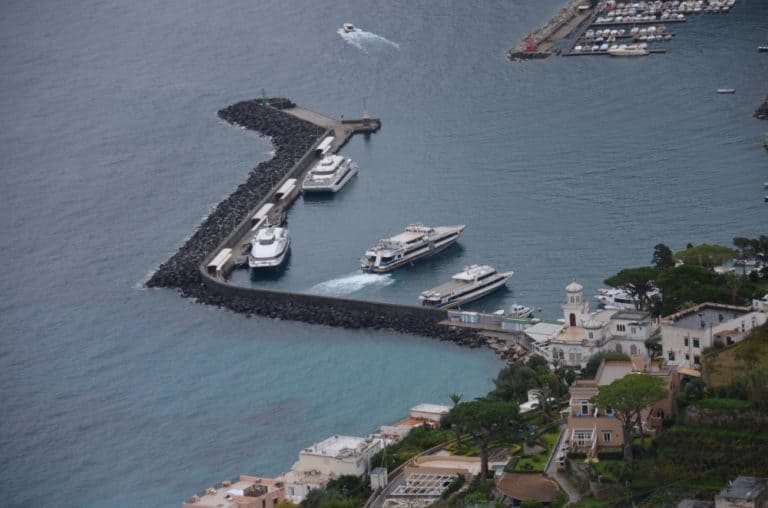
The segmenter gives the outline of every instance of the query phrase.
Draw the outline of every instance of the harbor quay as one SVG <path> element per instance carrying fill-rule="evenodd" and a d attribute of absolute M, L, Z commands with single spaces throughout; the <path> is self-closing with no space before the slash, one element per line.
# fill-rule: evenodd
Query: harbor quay
<path fill-rule="evenodd" d="M 258 222 L 269 220 L 271 224 L 282 224 L 288 210 L 298 195 L 298 186 L 286 192 L 286 184 L 301 178 L 320 158 L 317 148 L 327 137 L 334 136 L 330 151 L 337 151 L 353 134 L 377 132 L 381 125 L 381 120 L 365 116 L 359 119 L 339 121 L 297 106 L 288 99 L 274 98 L 239 102 L 219 111 L 219 117 L 229 123 L 270 137 L 275 148 L 275 157 L 260 164 L 250 172 L 248 179 L 214 209 L 182 247 L 151 276 L 145 286 L 152 288 L 169 288 L 178 290 L 182 296 L 248 316 L 254 315 L 347 328 L 386 329 L 456 342 L 462 345 L 478 347 L 487 342 L 476 329 L 447 325 L 447 311 L 428 307 L 356 300 L 238 286 L 227 281 L 231 271 L 245 262 L 247 247 Z"/>

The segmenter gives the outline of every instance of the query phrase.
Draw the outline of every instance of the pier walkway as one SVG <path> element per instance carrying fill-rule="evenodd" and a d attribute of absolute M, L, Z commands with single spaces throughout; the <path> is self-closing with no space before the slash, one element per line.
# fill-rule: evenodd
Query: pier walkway
<path fill-rule="evenodd" d="M 370 118 L 365 113 L 362 119 L 338 120 L 302 107 L 297 106 L 292 108 L 283 109 L 284 112 L 293 116 L 324 128 L 333 130 L 335 140 L 330 150 L 335 153 L 339 149 L 347 142 L 350 137 L 356 133 L 368 133 L 375 132 L 380 128 L 381 124 L 380 120 L 376 118 Z"/>

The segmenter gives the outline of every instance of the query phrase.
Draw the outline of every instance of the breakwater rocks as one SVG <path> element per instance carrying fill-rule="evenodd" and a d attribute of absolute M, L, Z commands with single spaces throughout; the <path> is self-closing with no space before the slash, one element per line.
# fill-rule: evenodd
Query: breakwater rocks
<path fill-rule="evenodd" d="M 236 190 L 216 207 L 187 242 L 167 261 L 160 266 L 145 285 L 148 287 L 178 288 L 182 294 L 203 300 L 201 281 L 198 266 L 236 227 L 253 207 L 270 192 L 273 182 L 278 182 L 316 141 L 324 129 L 284 113 L 272 107 L 264 107 L 258 99 L 236 103 L 218 112 L 219 117 L 229 122 L 270 137 L 276 151 L 273 158 L 260 164 L 250 172 L 246 182 L 238 186 Z M 279 105 L 293 104 L 286 99 L 269 99 Z"/>
<path fill-rule="evenodd" d="M 326 130 L 278 110 L 296 106 L 287 99 L 269 99 L 266 107 L 258 100 L 240 102 L 218 112 L 219 116 L 228 122 L 270 137 L 275 148 L 273 159 L 261 163 L 249 173 L 247 181 L 241 185 L 210 214 L 186 243 L 152 275 L 145 286 L 177 289 L 182 295 L 198 302 L 249 316 L 255 315 L 346 328 L 386 329 L 445 340 L 471 347 L 480 347 L 487 343 L 474 330 L 441 325 L 440 321 L 448 318 L 445 311 L 420 307 L 341 299 L 312 295 L 264 290 L 257 288 L 231 285 L 224 280 L 206 273 L 200 267 L 206 257 L 219 247 L 247 216 L 259 202 L 270 194 L 273 184 L 279 182 L 317 141 Z"/>

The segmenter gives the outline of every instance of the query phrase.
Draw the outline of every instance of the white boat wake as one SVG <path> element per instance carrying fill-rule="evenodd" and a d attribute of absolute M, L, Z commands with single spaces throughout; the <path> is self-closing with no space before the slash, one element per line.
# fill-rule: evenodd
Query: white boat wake
<path fill-rule="evenodd" d="M 308 292 L 314 294 L 330 296 L 338 296 L 347 295 L 358 291 L 366 287 L 378 286 L 383 287 L 391 285 L 396 280 L 389 274 L 376 274 L 356 272 L 345 276 L 320 283 L 310 288 Z"/>
<path fill-rule="evenodd" d="M 400 49 L 400 45 L 396 43 L 376 34 L 362 30 L 358 28 L 356 31 L 347 33 L 340 27 L 337 32 L 347 43 L 366 53 L 368 52 L 368 47 L 372 47 L 384 45 L 388 45 L 397 49 Z"/>

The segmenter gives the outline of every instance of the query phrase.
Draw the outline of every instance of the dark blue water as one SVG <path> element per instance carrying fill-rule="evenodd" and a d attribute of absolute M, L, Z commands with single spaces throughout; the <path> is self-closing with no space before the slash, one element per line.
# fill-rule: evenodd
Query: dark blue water
<path fill-rule="evenodd" d="M 435 341 L 383 332 L 357 332 L 240 316 L 190 303 L 169 292 L 137 290 L 149 272 L 176 250 L 205 215 L 272 149 L 267 141 L 217 121 L 215 110 L 265 91 L 333 115 L 358 116 L 365 96 L 370 112 L 383 118 L 384 130 L 368 139 L 356 138 L 342 152 L 360 161 L 360 175 L 333 200 L 299 202 L 288 217 L 295 244 L 289 270 L 270 286 L 407 302 L 469 263 L 485 262 L 516 271 L 507 291 L 476 306 L 490 309 L 516 301 L 543 307 L 554 318 L 564 285 L 574 277 L 592 289 L 619 267 L 648 263 L 654 243 L 719 242 L 764 233 L 768 208 L 761 201 L 768 160 L 760 143 L 766 126 L 749 116 L 767 93 L 768 60 L 754 49 L 768 35 L 768 5 L 754 0 L 741 0 L 729 16 L 704 16 L 680 26 L 667 54 L 637 60 L 574 58 L 515 64 L 504 61 L 504 50 L 559 8 L 558 0 L 486 2 L 480 7 L 448 2 L 133 2 L 121 6 L 92 0 L 61 4 L 8 1 L 0 9 L 0 150 L 3 155 L 0 218 L 5 269 L 0 273 L 0 405 L 0 488 L 5 506 L 175 506 L 195 491 L 236 473 L 276 474 L 289 467 L 299 449 L 332 433 L 364 434 L 401 416 L 414 402 L 445 402 L 453 390 L 471 397 L 485 392 L 501 364 L 490 352 L 462 349 Z M 460 246 L 416 267 L 376 280 L 359 279 L 356 259 L 370 244 L 413 222 L 468 225 Z M 351 41 L 336 32 L 343 21 L 352 21 L 367 31 Z M 734 96 L 717 96 L 714 90 L 725 86 L 738 89 Z"/>

